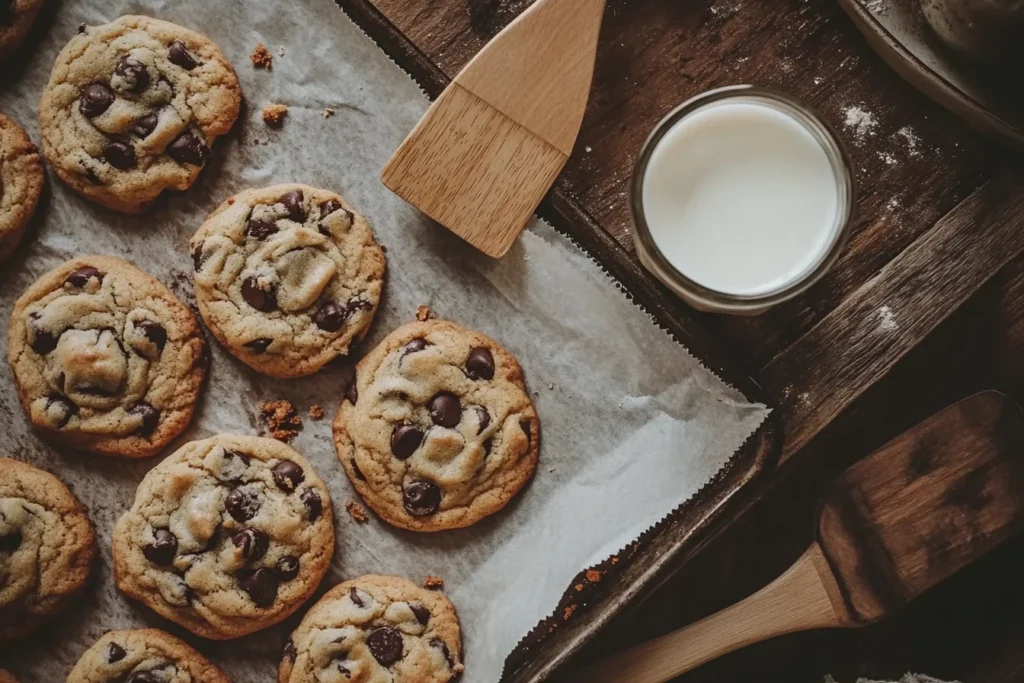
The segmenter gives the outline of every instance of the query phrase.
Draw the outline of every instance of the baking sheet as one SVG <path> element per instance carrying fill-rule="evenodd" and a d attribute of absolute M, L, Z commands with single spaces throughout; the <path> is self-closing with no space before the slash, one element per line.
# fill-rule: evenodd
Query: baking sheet
<path fill-rule="evenodd" d="M 426 536 L 392 529 L 376 518 L 358 526 L 343 512 L 344 502 L 357 498 L 338 464 L 330 440 L 330 420 L 310 421 L 292 444 L 310 459 L 328 484 L 335 502 L 338 548 L 323 589 L 364 572 L 393 573 L 419 581 L 427 574 L 441 575 L 462 619 L 468 683 L 497 682 L 506 656 L 539 620 L 549 615 L 575 573 L 617 551 L 707 483 L 769 412 L 718 380 L 635 306 L 592 260 L 547 225 L 537 220 L 500 262 L 482 256 L 386 191 L 377 179 L 380 168 L 428 106 L 423 93 L 329 0 L 276 3 L 211 3 L 200 0 L 85 0 L 63 2 L 15 77 L 0 87 L 0 109 L 24 125 L 37 142 L 36 106 L 56 54 L 80 23 L 99 24 L 125 13 L 143 13 L 198 29 L 217 42 L 237 68 L 247 105 L 234 132 L 215 146 L 214 158 L 192 191 L 168 197 L 143 217 L 121 216 L 81 200 L 52 177 L 34 235 L 0 276 L 0 323 L 5 327 L 13 301 L 37 276 L 75 253 L 108 253 L 124 257 L 157 276 L 191 304 L 191 264 L 186 242 L 210 210 L 239 190 L 293 180 L 338 190 L 368 218 L 389 254 L 387 292 L 368 345 L 411 318 L 419 305 L 500 339 L 521 360 L 542 421 L 542 456 L 534 482 L 502 512 L 469 529 Z M 161 458 L 131 462 L 57 450 L 32 433 L 22 415 L 6 367 L 0 385 L 1 451 L 58 473 L 81 498 L 98 530 L 102 564 L 82 602 L 35 637 L 0 655 L 0 662 L 26 681 L 61 681 L 83 650 L 108 629 L 155 625 L 183 636 L 183 631 L 116 593 L 110 573 L 110 532 L 145 472 Z M 333 413 L 351 370 L 339 363 L 310 378 L 284 381 L 257 376 L 211 342 L 212 357 L 206 392 L 192 427 L 175 444 L 221 432 L 254 433 L 259 402 L 287 397 L 301 410 L 315 403 Z M 298 621 L 299 615 L 276 627 L 226 644 L 189 639 L 238 681 L 272 680 L 284 639 Z M 268 130 L 260 120 L 260 108 L 271 100 L 290 106 L 281 131 Z M 273 71 L 254 70 L 247 59 L 257 40 L 266 44 L 274 55 Z"/>

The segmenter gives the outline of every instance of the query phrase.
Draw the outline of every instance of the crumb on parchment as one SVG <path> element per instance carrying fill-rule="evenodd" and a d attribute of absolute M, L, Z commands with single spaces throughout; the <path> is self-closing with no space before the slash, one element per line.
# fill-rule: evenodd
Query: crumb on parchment
<path fill-rule="evenodd" d="M 435 314 L 428 306 L 424 305 L 420 305 L 417 309 L 416 316 L 416 320 L 421 322 L 436 318 Z"/>
<path fill-rule="evenodd" d="M 287 442 L 294 438 L 302 427 L 301 420 L 293 404 L 287 400 L 275 400 L 261 403 L 259 407 L 260 414 L 269 436 L 280 441 Z"/>
<path fill-rule="evenodd" d="M 258 42 L 254 47 L 250 57 L 252 64 L 257 68 L 263 68 L 268 70 L 272 69 L 272 56 L 264 44 Z"/>
<path fill-rule="evenodd" d="M 345 509 L 353 520 L 361 524 L 368 522 L 369 518 L 364 508 L 358 503 L 350 499 L 345 505 Z"/>
<path fill-rule="evenodd" d="M 439 590 L 444 588 L 444 580 L 440 576 L 428 575 L 423 582 L 424 587 L 431 590 Z"/>
<path fill-rule="evenodd" d="M 271 103 L 263 107 L 262 114 L 263 121 L 268 125 L 273 126 L 281 126 L 284 116 L 288 113 L 288 108 L 285 104 Z"/>
<path fill-rule="evenodd" d="M 331 107 L 327 107 L 323 109 L 322 114 L 324 118 L 329 118 L 335 114 L 335 110 Z"/>
<path fill-rule="evenodd" d="M 309 407 L 308 411 L 309 417 L 315 420 L 320 420 L 325 416 L 326 412 L 324 408 L 320 405 L 314 404 Z"/>

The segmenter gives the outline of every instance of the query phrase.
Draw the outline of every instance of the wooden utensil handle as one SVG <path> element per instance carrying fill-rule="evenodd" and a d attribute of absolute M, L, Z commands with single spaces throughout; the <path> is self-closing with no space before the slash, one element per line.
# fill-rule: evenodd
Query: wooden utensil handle
<path fill-rule="evenodd" d="M 834 627 L 842 625 L 830 601 L 824 582 L 832 579 L 820 550 L 815 544 L 784 574 L 760 591 L 740 602 L 692 625 L 628 650 L 576 672 L 570 672 L 561 680 L 591 683 L 661 683 L 718 657 L 750 644 L 788 633 L 816 628 Z"/>

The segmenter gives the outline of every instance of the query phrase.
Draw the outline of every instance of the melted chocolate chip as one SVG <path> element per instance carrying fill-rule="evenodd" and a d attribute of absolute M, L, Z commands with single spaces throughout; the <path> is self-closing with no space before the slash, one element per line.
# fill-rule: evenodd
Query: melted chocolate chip
<path fill-rule="evenodd" d="M 171 43 L 168 50 L 168 61 L 187 70 L 193 70 L 198 64 L 181 41 L 176 40 Z"/>
<path fill-rule="evenodd" d="M 297 651 L 296 647 L 292 641 L 288 640 L 282 649 L 282 656 L 293 661 L 297 658 Z"/>
<path fill-rule="evenodd" d="M 458 425 L 461 420 L 461 404 L 459 398 L 450 392 L 440 392 L 431 399 L 429 406 L 429 411 L 432 421 L 436 424 L 443 427 L 452 428 Z"/>
<path fill-rule="evenodd" d="M 441 651 L 449 669 L 453 668 L 453 663 L 449 649 L 445 643 L 440 638 L 433 638 L 429 641 L 429 645 Z"/>
<path fill-rule="evenodd" d="M 393 431 L 390 442 L 391 450 L 394 456 L 400 460 L 405 460 L 412 456 L 415 451 L 419 448 L 424 438 L 424 432 L 416 426 L 408 424 L 399 424 Z"/>
<path fill-rule="evenodd" d="M 491 419 L 489 412 L 482 406 L 476 404 L 473 408 L 477 415 L 479 433 L 481 433 L 489 426 Z"/>
<path fill-rule="evenodd" d="M 227 496 L 225 500 L 225 506 L 230 515 L 237 521 L 241 522 L 245 522 L 253 518 L 257 513 L 261 506 L 261 502 L 256 493 L 243 489 L 234 489 Z"/>
<path fill-rule="evenodd" d="M 250 220 L 248 224 L 246 234 L 254 239 L 262 241 L 271 235 L 279 231 L 277 225 L 272 222 L 263 220 Z"/>
<path fill-rule="evenodd" d="M 132 126 L 132 132 L 143 139 L 149 136 L 155 129 L 158 123 L 158 115 L 153 112 L 135 120 Z"/>
<path fill-rule="evenodd" d="M 103 159 L 112 166 L 120 170 L 127 170 L 132 168 L 136 165 L 137 161 L 136 155 L 134 149 L 128 142 L 121 140 L 111 140 L 106 143 L 103 150 Z"/>
<path fill-rule="evenodd" d="M 78 288 L 84 287 L 91 278 L 97 278 L 102 280 L 102 275 L 98 269 L 90 266 L 84 266 L 73 271 L 65 278 L 64 283 L 72 286 Z"/>
<path fill-rule="evenodd" d="M 386 626 L 373 630 L 366 639 L 366 644 L 377 661 L 384 667 L 389 667 L 402 658 L 403 654 L 404 644 L 401 634 L 394 628 Z"/>
<path fill-rule="evenodd" d="M 302 205 L 304 196 L 301 190 L 293 190 L 286 193 L 277 200 L 284 205 L 288 212 L 288 218 L 296 222 L 301 223 L 305 221 L 306 215 Z"/>
<path fill-rule="evenodd" d="M 165 680 L 164 676 L 148 669 L 147 671 L 136 671 L 130 674 L 126 680 L 125 678 L 125 683 L 161 683 Z"/>
<path fill-rule="evenodd" d="M 371 303 L 367 301 L 359 299 L 352 299 L 347 302 L 346 309 L 346 319 L 350 317 L 358 311 L 361 310 L 371 310 L 373 307 Z"/>
<path fill-rule="evenodd" d="M 241 287 L 241 293 L 244 300 L 255 309 L 264 312 L 269 312 L 275 310 L 277 306 L 276 295 L 274 291 L 265 291 L 261 289 L 258 281 L 255 276 L 248 276 L 243 281 Z"/>
<path fill-rule="evenodd" d="M 31 347 L 37 354 L 44 355 L 50 353 L 56 348 L 58 341 L 58 336 L 41 330 L 36 332 Z"/>
<path fill-rule="evenodd" d="M 272 475 L 275 482 L 280 489 L 287 492 L 291 492 L 295 490 L 298 485 L 304 481 L 304 474 L 303 469 L 293 461 L 283 460 L 272 468 Z"/>
<path fill-rule="evenodd" d="M 144 546 L 143 551 L 144 556 L 152 563 L 163 566 L 171 565 L 177 553 L 178 547 L 178 541 L 175 535 L 167 529 L 155 529 L 153 532 L 154 541 Z"/>
<path fill-rule="evenodd" d="M 107 659 L 108 663 L 115 663 L 123 659 L 127 653 L 122 647 L 115 643 L 110 643 L 108 651 Z"/>
<path fill-rule="evenodd" d="M 532 441 L 532 432 L 531 427 L 532 421 L 528 418 L 522 418 L 519 422 L 522 431 L 526 434 L 528 446 Z"/>
<path fill-rule="evenodd" d="M 490 455 L 493 449 L 494 439 L 490 438 L 484 442 L 483 446 L 485 453 L 485 457 Z"/>
<path fill-rule="evenodd" d="M 23 539 L 21 532 L 15 531 L 0 537 L 0 552 L 14 552 L 19 547 Z"/>
<path fill-rule="evenodd" d="M 209 149 L 201 138 L 193 131 L 189 130 L 181 134 L 167 146 L 167 153 L 171 158 L 179 163 L 185 163 L 197 166 L 203 166 L 209 153 Z"/>
<path fill-rule="evenodd" d="M 149 86 L 151 78 L 146 66 L 140 61 L 132 57 L 128 54 L 124 54 L 118 60 L 114 69 L 114 73 L 122 78 L 128 91 L 134 93 L 141 93 Z"/>
<path fill-rule="evenodd" d="M 243 344 L 244 347 L 250 349 L 253 353 L 258 355 L 265 353 L 268 347 L 272 344 L 273 340 L 268 338 L 259 338 Z"/>
<path fill-rule="evenodd" d="M 292 580 L 298 576 L 300 568 L 299 558 L 289 555 L 279 559 L 275 567 L 279 581 L 288 581 Z"/>
<path fill-rule="evenodd" d="M 195 247 L 192 252 L 192 257 L 194 268 L 196 271 L 200 270 L 203 264 L 204 260 L 203 248 L 205 243 L 201 243 Z"/>
<path fill-rule="evenodd" d="M 235 534 L 231 539 L 234 546 L 240 550 L 243 558 L 248 561 L 257 561 L 263 557 L 269 548 L 270 537 L 261 530 L 250 527 L 246 527 Z"/>
<path fill-rule="evenodd" d="M 331 214 L 339 210 L 344 210 L 342 205 L 337 199 L 331 199 L 324 202 L 319 205 L 320 213 L 320 220 L 322 220 Z"/>
<path fill-rule="evenodd" d="M 144 320 L 136 324 L 136 328 L 141 330 L 146 338 L 156 346 L 161 353 L 167 342 L 167 332 L 163 325 L 154 321 Z"/>
<path fill-rule="evenodd" d="M 359 594 L 357 589 L 355 587 L 351 587 L 349 593 L 350 600 L 358 607 L 365 607 L 365 603 Z"/>
<path fill-rule="evenodd" d="M 335 301 L 326 301 L 319 306 L 314 316 L 314 323 L 321 329 L 328 332 L 336 332 L 342 328 L 349 312 Z"/>
<path fill-rule="evenodd" d="M 345 399 L 354 405 L 358 399 L 358 391 L 356 378 L 354 376 L 352 380 L 347 386 L 344 395 Z"/>
<path fill-rule="evenodd" d="M 158 425 L 161 415 L 160 411 L 145 401 L 140 401 L 133 406 L 127 411 L 129 415 L 137 416 L 141 417 L 141 423 L 135 433 L 141 436 L 149 436 L 154 432 Z"/>
<path fill-rule="evenodd" d="M 414 338 L 403 347 L 403 356 L 419 352 L 425 349 L 430 344 L 423 338 Z"/>
<path fill-rule="evenodd" d="M 466 362 L 466 373 L 471 379 L 478 380 L 482 379 L 487 380 L 493 379 L 495 369 L 493 356 L 490 350 L 485 347 L 475 347 L 470 352 Z"/>
<path fill-rule="evenodd" d="M 60 395 L 51 395 L 47 397 L 46 410 L 49 411 L 52 407 L 57 406 L 61 412 L 61 416 L 57 424 L 57 428 L 63 428 L 78 411 L 78 406 L 65 397 Z"/>
<path fill-rule="evenodd" d="M 441 500 L 441 492 L 439 487 L 432 482 L 424 481 L 414 481 L 406 486 L 403 493 L 403 502 L 405 509 L 413 516 L 428 516 L 436 513 L 440 506 Z"/>
<path fill-rule="evenodd" d="M 86 117 L 91 119 L 104 113 L 113 103 L 116 97 L 112 89 L 107 85 L 100 83 L 95 83 L 88 86 L 83 90 L 79 103 L 79 111 Z"/>
<path fill-rule="evenodd" d="M 350 463 L 354 474 L 357 479 L 361 481 L 366 481 L 366 477 L 359 468 L 354 457 L 350 459 Z"/>
<path fill-rule="evenodd" d="M 430 617 L 430 611 L 423 605 L 415 603 L 410 603 L 409 607 L 415 616 L 417 620 L 421 625 L 425 626 L 428 624 Z"/>
<path fill-rule="evenodd" d="M 300 495 L 300 499 L 306 508 L 311 521 L 318 519 L 322 513 L 323 509 L 323 504 L 320 496 L 314 489 L 305 489 Z"/>
<path fill-rule="evenodd" d="M 241 587 L 258 607 L 270 607 L 276 598 L 279 582 L 277 575 L 274 570 L 265 567 L 252 571 L 245 570 L 238 573 L 239 582 Z"/>

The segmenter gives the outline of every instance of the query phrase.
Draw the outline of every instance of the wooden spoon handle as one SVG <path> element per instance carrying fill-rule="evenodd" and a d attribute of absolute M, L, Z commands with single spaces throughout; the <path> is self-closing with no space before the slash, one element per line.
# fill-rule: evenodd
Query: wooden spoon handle
<path fill-rule="evenodd" d="M 760 591 L 740 602 L 692 625 L 630 649 L 576 672 L 569 672 L 564 681 L 585 681 L 589 683 L 661 683 L 725 654 L 762 640 L 797 631 L 843 625 L 832 605 L 820 572 L 829 572 L 816 543 L 784 574 Z"/>

